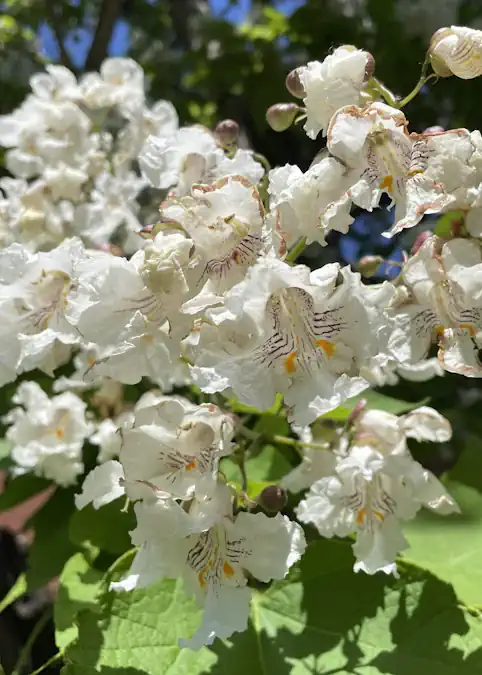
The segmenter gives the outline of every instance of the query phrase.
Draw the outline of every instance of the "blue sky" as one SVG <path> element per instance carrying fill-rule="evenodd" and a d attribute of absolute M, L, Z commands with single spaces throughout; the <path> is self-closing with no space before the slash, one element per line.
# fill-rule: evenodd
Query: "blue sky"
<path fill-rule="evenodd" d="M 214 14 L 218 15 L 234 23 L 241 23 L 247 16 L 251 8 L 251 0 L 238 0 L 234 5 L 228 0 L 210 0 L 210 4 Z M 66 47 L 75 65 L 80 66 L 84 63 L 90 44 L 92 35 L 90 30 L 81 29 L 69 35 L 66 41 Z M 124 21 L 118 21 L 109 47 L 110 56 L 122 56 L 129 47 L 129 24 Z M 43 52 L 47 57 L 57 60 L 59 56 L 56 41 L 49 27 L 45 23 L 38 32 Z M 303 4 L 303 0 L 277 0 L 276 7 L 289 14 Z"/>

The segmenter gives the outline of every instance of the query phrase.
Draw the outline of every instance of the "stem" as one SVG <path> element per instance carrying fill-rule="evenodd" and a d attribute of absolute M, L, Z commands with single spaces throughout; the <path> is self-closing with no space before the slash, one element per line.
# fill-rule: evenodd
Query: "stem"
<path fill-rule="evenodd" d="M 49 609 L 41 616 L 35 625 L 21 651 L 14 669 L 11 675 L 21 675 L 22 671 L 28 660 L 30 653 L 35 642 L 45 626 L 47 622 L 51 619 L 52 611 Z"/>
<path fill-rule="evenodd" d="M 400 109 L 404 107 L 415 98 L 425 84 L 431 79 L 437 79 L 438 77 L 436 73 L 433 73 L 427 76 L 423 73 L 419 81 L 415 87 L 405 98 L 400 101 L 396 103 L 395 107 Z"/>
<path fill-rule="evenodd" d="M 372 76 L 367 86 L 367 90 L 369 94 L 375 92 L 382 96 L 387 104 L 393 107 L 397 107 L 396 97 L 394 95 L 383 83 L 376 78 Z"/>
<path fill-rule="evenodd" d="M 264 168 L 267 174 L 271 169 L 271 166 L 267 158 L 263 155 L 259 153 L 254 153 L 253 155 L 253 159 L 254 159 L 260 163 Z"/>
<path fill-rule="evenodd" d="M 292 248 L 288 253 L 285 258 L 285 262 L 290 264 L 295 262 L 298 257 L 302 254 L 307 245 L 306 241 L 306 237 L 302 237 Z"/>
<path fill-rule="evenodd" d="M 41 666 L 30 674 L 31 675 L 38 675 L 50 666 L 59 660 L 63 657 L 64 653 L 63 651 L 59 651 L 51 657 Z"/>

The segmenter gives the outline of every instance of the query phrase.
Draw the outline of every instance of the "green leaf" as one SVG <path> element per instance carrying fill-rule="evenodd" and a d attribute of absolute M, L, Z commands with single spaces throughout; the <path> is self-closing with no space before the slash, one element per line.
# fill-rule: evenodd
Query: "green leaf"
<path fill-rule="evenodd" d="M 404 532 L 411 547 L 406 553 L 406 559 L 429 571 L 441 579 L 452 584 L 457 595 L 465 604 L 482 606 L 482 550 L 482 497 L 476 490 L 454 482 L 449 482 L 446 487 L 460 505 L 461 513 L 443 517 L 428 511 L 421 511 L 415 520 L 404 524 Z"/>
<path fill-rule="evenodd" d="M 97 600 L 101 590 L 103 573 L 92 566 L 98 551 L 94 550 L 76 553 L 68 560 L 60 576 L 57 599 L 54 606 L 55 638 L 57 647 L 62 650 L 77 638 L 78 630 L 74 620 L 81 610 L 89 609 L 95 611 L 97 607 Z"/>
<path fill-rule="evenodd" d="M 450 479 L 463 483 L 478 490 L 482 494 L 482 442 L 481 437 L 474 434 L 469 434 L 465 442 L 461 453 L 455 466 L 450 472 Z"/>
<path fill-rule="evenodd" d="M 201 614 L 192 601 L 185 596 L 180 581 L 166 581 L 132 593 L 109 594 L 104 597 L 100 614 L 88 612 L 80 614 L 78 641 L 67 649 L 65 675 L 139 675 L 143 674 L 196 675 L 203 673 L 215 675 L 269 675 L 274 672 L 283 675 L 407 675 L 427 675 L 479 675 L 482 671 L 482 622 L 461 607 L 451 587 L 428 573 L 410 565 L 403 569 L 399 580 L 381 574 L 372 577 L 353 573 L 353 556 L 349 544 L 335 540 L 320 540 L 309 547 L 301 563 L 284 582 L 275 583 L 264 592 L 254 590 L 249 629 L 226 642 L 216 641 L 212 648 L 195 653 L 177 648 L 177 638 L 191 635 L 199 624 Z"/>
<path fill-rule="evenodd" d="M 135 517 L 131 506 L 127 512 L 122 511 L 126 498 L 121 498 L 96 510 L 90 505 L 79 511 L 75 511 L 70 520 L 69 527 L 69 536 L 72 542 L 81 548 L 86 544 L 115 555 L 121 554 L 132 547 L 129 533 L 135 526 Z"/>
<path fill-rule="evenodd" d="M 41 509 L 38 510 L 28 522 L 27 527 L 33 527 L 35 531 L 35 537 L 32 545 L 29 550 L 27 578 L 29 591 L 40 587 L 60 574 L 67 560 L 77 551 L 77 547 L 69 540 L 68 533 L 69 518 L 74 509 L 72 489 L 58 488 Z"/>
<path fill-rule="evenodd" d="M 0 441 L 0 461 L 10 456 L 11 451 L 12 447 L 11 443 L 8 440 L 4 439 Z"/>
<path fill-rule="evenodd" d="M 178 649 L 177 640 L 182 636 L 189 637 L 200 623 L 201 613 L 194 600 L 184 594 L 181 581 L 168 580 L 131 593 L 109 593 L 104 596 L 99 613 L 85 612 L 80 614 L 78 623 L 79 639 L 67 649 L 65 656 L 66 666 L 62 671 L 63 675 L 92 675 L 97 672 L 106 675 L 138 675 L 144 674 L 194 675 L 208 671 L 210 665 L 217 659 L 206 649 L 196 652 Z"/>
<path fill-rule="evenodd" d="M 48 480 L 36 476 L 32 474 L 25 474 L 12 480 L 8 481 L 4 491 L 0 496 L 0 512 L 11 508 L 48 488 L 52 485 Z"/>
<path fill-rule="evenodd" d="M 367 390 L 361 394 L 345 401 L 343 405 L 323 415 L 320 419 L 331 419 L 337 421 L 345 421 L 360 400 L 365 399 L 369 408 L 374 409 L 379 409 L 394 414 L 398 415 L 406 413 L 420 406 L 425 405 L 429 402 L 428 398 L 422 400 L 414 403 L 387 396 L 376 391 L 372 390 Z"/>
<path fill-rule="evenodd" d="M 248 458 L 245 462 L 245 468 L 248 479 L 248 496 L 253 499 L 266 487 L 276 483 L 291 470 L 292 467 L 279 448 L 273 445 L 268 444 L 261 448 L 261 450 Z M 242 483 L 242 475 L 239 467 L 231 457 L 226 457 L 221 462 L 221 469 L 229 482 L 234 482 L 239 490 Z"/>
<path fill-rule="evenodd" d="M 438 218 L 434 230 L 434 234 L 440 237 L 446 237 L 450 238 L 454 236 L 454 228 L 456 229 L 465 222 L 466 212 L 459 210 L 461 211 L 452 211 L 444 214 Z"/>
<path fill-rule="evenodd" d="M 23 595 L 27 590 L 27 579 L 25 574 L 23 572 L 17 579 L 15 583 L 4 597 L 0 602 L 0 614 L 10 605 Z"/>

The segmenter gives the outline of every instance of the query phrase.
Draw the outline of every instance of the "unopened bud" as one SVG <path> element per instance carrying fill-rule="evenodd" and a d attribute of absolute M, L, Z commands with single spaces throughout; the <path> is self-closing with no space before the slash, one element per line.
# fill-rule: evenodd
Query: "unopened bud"
<path fill-rule="evenodd" d="M 298 67 L 290 72 L 287 76 L 285 82 L 286 88 L 290 94 L 296 98 L 303 99 L 305 95 L 305 91 L 300 77 L 303 67 Z"/>
<path fill-rule="evenodd" d="M 368 278 L 374 277 L 376 273 L 380 264 L 384 262 L 384 258 L 380 256 L 370 255 L 361 257 L 356 266 L 357 271 L 359 271 L 363 277 Z"/>
<path fill-rule="evenodd" d="M 367 82 L 373 77 L 375 70 L 376 63 L 374 58 L 371 53 L 367 52 L 366 51 L 367 59 L 365 67 L 365 74 L 364 81 Z"/>
<path fill-rule="evenodd" d="M 422 247 L 425 242 L 433 236 L 433 233 L 430 231 L 424 231 L 419 234 L 415 240 L 414 244 L 412 246 L 411 251 L 411 255 L 415 255 L 420 248 Z"/>
<path fill-rule="evenodd" d="M 263 489 L 261 493 L 258 496 L 256 501 L 262 508 L 268 512 L 276 513 L 282 510 L 286 506 L 287 500 L 287 493 L 285 489 L 277 485 L 272 485 Z"/>
<path fill-rule="evenodd" d="M 239 126 L 237 122 L 231 119 L 225 119 L 218 123 L 215 129 L 215 135 L 219 141 L 223 146 L 228 146 L 234 144 L 237 140 L 239 133 Z"/>
<path fill-rule="evenodd" d="M 269 125 L 274 131 L 281 132 L 289 128 L 293 123 L 298 113 L 301 109 L 296 103 L 276 103 L 267 110 L 266 119 Z"/>
<path fill-rule="evenodd" d="M 470 79 L 482 75 L 482 31 L 466 27 L 453 26 L 439 29 L 432 37 L 428 53 L 433 68 L 436 74 L 442 77 L 456 76 L 463 79 Z"/>
<path fill-rule="evenodd" d="M 352 426 L 357 420 L 360 416 L 365 410 L 368 404 L 367 399 L 361 398 L 357 403 L 350 414 L 347 420 L 347 426 Z"/>
<path fill-rule="evenodd" d="M 447 78 L 453 76 L 453 73 L 441 58 L 434 54 L 430 55 L 430 61 L 432 68 L 436 75 L 440 77 Z"/>

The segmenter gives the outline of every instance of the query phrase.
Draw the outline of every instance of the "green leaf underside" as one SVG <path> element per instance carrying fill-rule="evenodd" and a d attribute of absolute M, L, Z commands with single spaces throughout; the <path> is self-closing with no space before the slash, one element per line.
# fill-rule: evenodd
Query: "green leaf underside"
<path fill-rule="evenodd" d="M 424 399 L 415 403 L 402 400 L 385 395 L 373 390 L 367 390 L 359 395 L 349 399 L 340 406 L 334 410 L 329 412 L 322 416 L 322 419 L 331 419 L 337 421 L 343 421 L 347 419 L 352 411 L 360 400 L 365 399 L 369 408 L 374 408 L 398 415 L 406 413 L 429 402 L 429 399 Z"/>
<path fill-rule="evenodd" d="M 109 594 L 105 597 L 101 615 L 89 612 L 80 614 L 78 642 L 67 649 L 64 675 L 89 675 L 96 672 L 105 675 L 200 675 L 204 673 L 214 675 L 314 675 L 331 673 L 339 675 L 378 675 L 389 673 L 396 675 L 474 675 L 482 673 L 482 622 L 461 608 L 451 586 L 424 571 L 409 565 L 402 569 L 399 580 L 380 574 L 373 577 L 352 573 L 353 557 L 350 545 L 336 540 L 320 540 L 309 547 L 301 563 L 286 581 L 276 583 L 265 592 L 254 591 L 249 629 L 225 642 L 216 641 L 212 648 L 195 653 L 177 648 L 177 638 L 191 635 L 199 623 L 201 614 L 191 599 L 186 598 L 180 581 L 166 581 L 130 594 Z"/>
<path fill-rule="evenodd" d="M 466 605 L 482 605 L 482 498 L 476 490 L 454 482 L 448 482 L 446 487 L 460 505 L 461 513 L 443 517 L 426 510 L 420 512 L 416 519 L 404 524 L 404 532 L 411 548 L 406 552 L 406 558 L 422 568 L 427 569 L 441 579 L 453 585 L 455 592 Z"/>
<path fill-rule="evenodd" d="M 58 594 L 54 607 L 55 637 L 56 644 L 59 649 L 63 649 L 77 637 L 78 631 L 75 621 L 77 614 L 82 610 L 89 609 L 94 612 L 97 607 L 97 600 L 101 590 L 103 573 L 92 567 L 93 560 L 97 551 L 77 553 L 68 560 L 60 576 Z"/>

